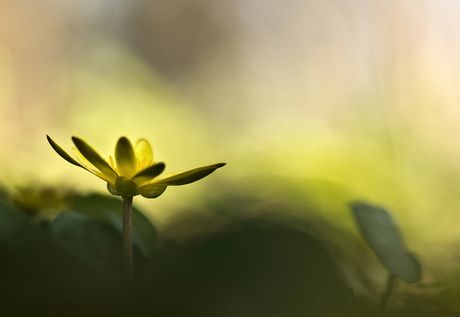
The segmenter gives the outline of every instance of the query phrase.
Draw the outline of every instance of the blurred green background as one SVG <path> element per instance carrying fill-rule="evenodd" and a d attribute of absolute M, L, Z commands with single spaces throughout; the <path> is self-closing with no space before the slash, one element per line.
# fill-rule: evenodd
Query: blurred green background
<path fill-rule="evenodd" d="M 195 185 L 169 188 L 159 199 L 149 200 L 136 197 L 134 202 L 154 224 L 160 235 L 179 240 L 233 219 L 270 213 L 307 219 L 327 229 L 327 240 L 342 254 L 360 252 L 362 258 L 351 255 L 342 263 L 345 271 L 359 271 L 376 285 L 383 287 L 385 272 L 367 249 L 360 249 L 361 241 L 347 205 L 350 200 L 363 199 L 382 205 L 391 211 L 404 234 L 407 245 L 418 257 L 424 270 L 422 282 L 428 285 L 439 282 L 455 284 L 459 273 L 460 211 L 460 76 L 460 4 L 453 0 L 326 1 L 274 0 L 216 1 L 194 0 L 164 1 L 127 0 L 29 1 L 0 1 L 0 183 L 17 202 L 36 206 L 42 218 L 51 219 L 64 208 L 43 204 L 42 187 L 83 194 L 93 192 L 106 193 L 105 184 L 90 174 L 68 164 L 51 149 L 45 138 L 46 133 L 65 149 L 70 151 L 72 134 L 83 138 L 105 157 L 112 156 L 117 139 L 124 135 L 131 139 L 146 138 L 153 147 L 155 160 L 166 162 L 166 174 L 222 161 L 229 164 Z M 178 219 L 187 225 L 168 230 Z"/>

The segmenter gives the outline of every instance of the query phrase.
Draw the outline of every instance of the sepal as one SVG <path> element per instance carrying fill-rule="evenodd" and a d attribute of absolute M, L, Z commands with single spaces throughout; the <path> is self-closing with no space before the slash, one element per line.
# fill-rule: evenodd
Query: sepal
<path fill-rule="evenodd" d="M 129 197 L 132 197 L 140 194 L 140 190 L 136 183 L 135 184 L 132 180 L 125 178 L 127 177 L 119 177 L 116 181 L 114 188 L 117 195 Z"/>

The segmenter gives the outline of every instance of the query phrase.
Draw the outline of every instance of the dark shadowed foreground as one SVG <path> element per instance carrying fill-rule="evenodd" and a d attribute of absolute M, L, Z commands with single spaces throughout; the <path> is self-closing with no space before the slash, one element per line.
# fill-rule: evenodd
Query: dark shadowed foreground
<path fill-rule="evenodd" d="M 311 235 L 297 223 L 295 227 L 286 223 L 262 218 L 234 221 L 206 234 L 196 235 L 181 242 L 159 244 L 155 229 L 138 210 L 134 210 L 135 282 L 131 290 L 125 287 L 122 276 L 122 252 L 120 215 L 113 211 L 122 202 L 110 197 L 92 195 L 75 198 L 68 212 L 61 213 L 52 223 L 39 223 L 28 215 L 4 203 L 0 204 L 0 299 L 2 316 L 253 316 L 376 316 L 380 314 L 375 303 L 355 297 L 340 273 L 338 264 L 321 241 Z M 458 316 L 454 313 L 404 308 L 388 312 L 387 316 Z"/>

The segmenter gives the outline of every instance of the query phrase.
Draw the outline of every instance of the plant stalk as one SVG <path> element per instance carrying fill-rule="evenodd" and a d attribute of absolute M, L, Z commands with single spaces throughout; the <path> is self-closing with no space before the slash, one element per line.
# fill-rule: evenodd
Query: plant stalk
<path fill-rule="evenodd" d="M 133 276 L 133 249 L 132 226 L 132 205 L 133 197 L 122 196 L 124 201 L 123 208 L 123 258 L 125 274 L 125 278 L 128 284 L 132 286 Z"/>
<path fill-rule="evenodd" d="M 390 274 L 389 278 L 388 276 L 387 287 L 386 292 L 383 294 L 381 299 L 380 306 L 382 312 L 385 311 L 390 299 L 390 297 L 395 287 L 396 281 L 396 276 L 392 274 Z"/>

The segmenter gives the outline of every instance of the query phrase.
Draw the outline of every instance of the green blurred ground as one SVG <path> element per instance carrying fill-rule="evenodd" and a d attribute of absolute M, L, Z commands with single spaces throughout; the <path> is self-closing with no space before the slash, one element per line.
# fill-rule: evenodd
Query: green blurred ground
<path fill-rule="evenodd" d="M 167 225 L 153 224 L 136 208 L 133 214 L 135 279 L 133 289 L 128 292 L 123 281 L 121 227 L 121 215 L 122 201 L 118 198 L 96 194 L 82 196 L 47 189 L 48 197 L 55 197 L 39 204 L 25 203 L 25 199 L 38 191 L 31 190 L 25 195 L 1 202 L 0 208 L 0 259 L 2 311 L 9 316 L 124 316 L 128 315 L 189 316 L 381 316 L 378 302 L 384 290 L 385 280 L 388 274 L 360 238 L 317 217 L 301 217 L 298 208 L 304 208 L 293 203 L 262 204 L 256 199 L 232 195 L 207 200 L 201 210 L 183 209 Z M 424 268 L 422 282 L 411 286 L 400 283 L 391 298 L 386 316 L 456 316 L 458 283 L 455 279 L 442 280 L 442 274 L 435 275 Z M 59 210 L 52 220 L 44 216 L 49 209 Z M 425 282 L 437 278 L 437 283 Z"/>

